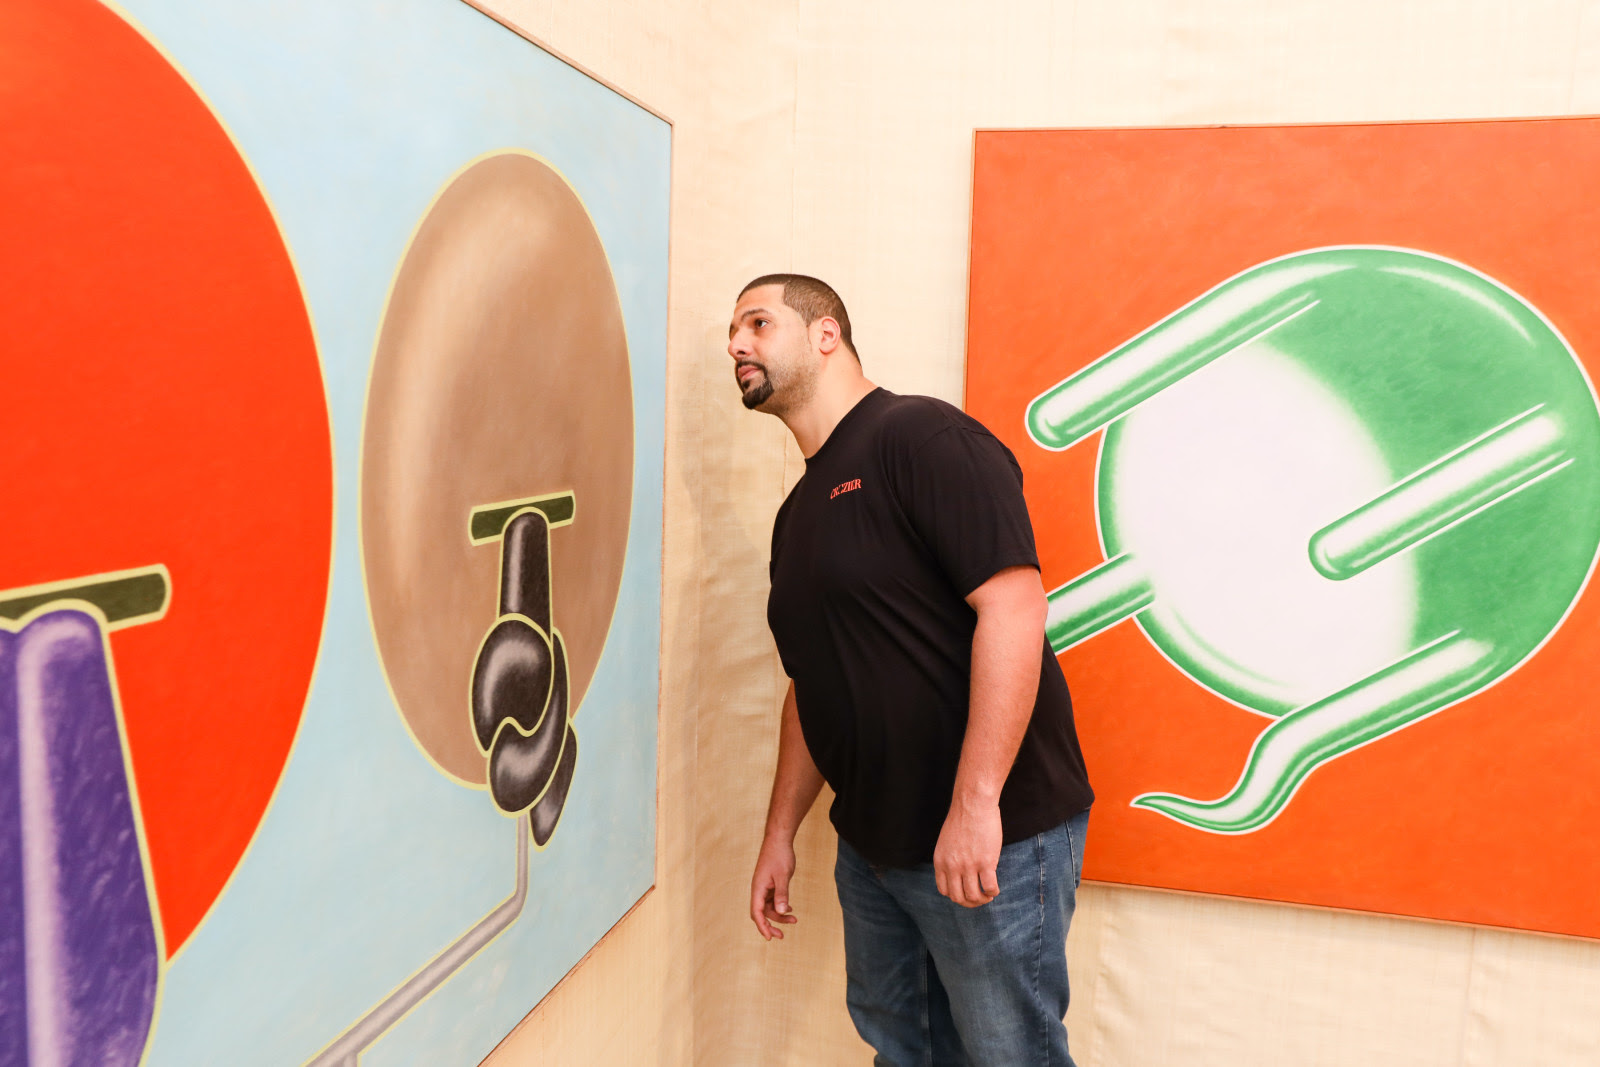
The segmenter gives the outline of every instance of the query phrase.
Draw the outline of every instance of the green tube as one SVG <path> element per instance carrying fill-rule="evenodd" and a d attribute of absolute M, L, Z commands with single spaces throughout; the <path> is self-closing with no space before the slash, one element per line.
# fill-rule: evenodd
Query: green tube
<path fill-rule="evenodd" d="M 1354 269 L 1355 263 L 1344 256 L 1284 263 L 1268 263 L 1229 280 L 1033 399 L 1024 418 L 1030 438 L 1046 449 L 1061 450 L 1120 417 L 1167 386 L 1241 346 L 1260 339 L 1321 303 L 1313 290 L 1319 280 Z"/>
<path fill-rule="evenodd" d="M 1046 633 L 1054 652 L 1059 653 L 1148 607 L 1155 599 L 1149 576 L 1132 555 L 1122 554 L 1100 565 L 1048 594 Z"/>
<path fill-rule="evenodd" d="M 1146 793 L 1132 800 L 1132 806 L 1150 809 L 1192 827 L 1216 833 L 1245 833 L 1266 825 L 1278 815 L 1311 772 L 1328 761 L 1417 721 L 1478 687 L 1500 664 L 1493 645 L 1454 633 L 1421 648 L 1404 659 L 1327 698 L 1286 714 L 1257 736 L 1239 781 L 1225 797 L 1207 802 L 1164 793 Z"/>
<path fill-rule="evenodd" d="M 1308 545 L 1311 562 L 1324 576 L 1334 580 L 1347 579 L 1564 468 L 1573 461 L 1556 417 L 1536 406 L 1427 467 L 1315 533 Z"/>

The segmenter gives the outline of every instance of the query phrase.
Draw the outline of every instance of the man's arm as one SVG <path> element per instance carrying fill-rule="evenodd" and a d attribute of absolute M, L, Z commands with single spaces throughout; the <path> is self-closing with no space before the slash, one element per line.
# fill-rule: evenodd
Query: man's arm
<path fill-rule="evenodd" d="M 793 841 L 798 828 L 820 792 L 823 780 L 807 749 L 800 727 L 794 685 L 791 680 L 783 705 L 778 759 L 767 816 L 765 834 L 752 879 L 750 917 L 765 940 L 783 939 L 783 933 L 772 924 L 791 924 L 797 921 L 788 904 L 789 883 L 795 868 Z"/>
<path fill-rule="evenodd" d="M 1026 732 L 1037 694 L 1047 606 L 1038 571 L 1029 565 L 1002 569 L 965 598 L 978 614 L 972 649 L 969 714 L 950 808 L 935 850 L 934 863 L 938 891 L 962 906 L 977 907 L 993 899 L 999 892 L 996 871 L 1003 838 L 998 798 Z"/>

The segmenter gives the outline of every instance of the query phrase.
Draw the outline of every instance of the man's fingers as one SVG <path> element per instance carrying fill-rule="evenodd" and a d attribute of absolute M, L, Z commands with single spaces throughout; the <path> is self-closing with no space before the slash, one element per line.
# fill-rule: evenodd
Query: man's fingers
<path fill-rule="evenodd" d="M 946 881 L 947 891 L 945 895 L 953 902 L 964 907 L 965 903 L 965 894 L 962 877 L 959 869 L 952 869 L 946 873 Z"/>
<path fill-rule="evenodd" d="M 765 881 L 758 881 L 753 885 L 750 909 L 750 917 L 765 940 L 783 939 L 784 934 L 775 924 L 794 924 L 799 920 L 787 902 L 786 894 Z"/>
<path fill-rule="evenodd" d="M 958 866 L 940 867 L 936 865 L 935 870 L 936 882 L 939 892 L 955 903 L 964 907 L 975 907 L 987 902 L 989 898 L 980 893 L 979 876 L 974 868 L 965 868 Z"/>
<path fill-rule="evenodd" d="M 776 937 L 782 939 L 782 933 L 771 925 L 771 919 L 781 919 L 773 910 L 772 896 L 774 892 L 770 879 L 758 878 L 752 887 L 752 895 L 750 912 L 752 920 L 764 938 L 769 941 Z"/>
<path fill-rule="evenodd" d="M 940 894 L 961 906 L 970 906 L 968 899 L 968 875 L 957 865 L 942 866 L 935 864 L 936 885 Z"/>
<path fill-rule="evenodd" d="M 966 907 L 979 907 L 998 897 L 1000 889 L 995 866 L 983 865 L 981 861 L 966 865 L 950 862 L 942 863 L 936 862 L 934 866 L 935 880 L 939 893 L 956 903 Z"/>
<path fill-rule="evenodd" d="M 765 889 L 758 887 L 753 887 L 750 908 L 750 917 L 760 933 L 765 939 L 770 940 L 773 932 L 764 916 L 764 903 Z"/>
<path fill-rule="evenodd" d="M 788 900 L 788 879 L 781 873 L 775 876 L 766 911 L 769 927 L 777 938 L 782 939 L 783 935 L 781 931 L 769 925 L 773 922 L 792 925 L 796 920 Z"/>
<path fill-rule="evenodd" d="M 961 906 L 972 908 L 982 906 L 995 898 L 999 891 L 997 876 L 993 869 L 946 869 L 935 866 L 936 883 L 940 894 Z"/>

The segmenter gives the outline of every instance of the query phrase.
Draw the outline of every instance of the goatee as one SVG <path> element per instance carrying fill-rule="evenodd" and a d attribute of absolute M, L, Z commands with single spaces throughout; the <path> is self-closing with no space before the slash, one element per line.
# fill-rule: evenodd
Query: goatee
<path fill-rule="evenodd" d="M 756 409 L 773 395 L 773 386 L 764 373 L 760 382 L 751 386 L 743 391 L 742 396 L 743 405 L 748 409 Z"/>

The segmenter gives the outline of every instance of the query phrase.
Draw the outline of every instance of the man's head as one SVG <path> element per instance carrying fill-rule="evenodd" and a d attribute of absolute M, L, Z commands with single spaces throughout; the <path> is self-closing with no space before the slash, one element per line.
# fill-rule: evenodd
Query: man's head
<path fill-rule="evenodd" d="M 842 301 L 831 287 L 814 277 L 792 274 L 771 274 L 754 279 L 741 290 L 730 325 L 728 351 L 735 361 L 735 371 L 745 407 L 781 416 L 804 407 L 814 396 L 830 360 L 847 352 L 859 374 L 859 359 L 853 347 L 848 316 Z"/>

